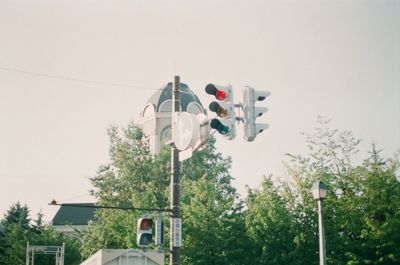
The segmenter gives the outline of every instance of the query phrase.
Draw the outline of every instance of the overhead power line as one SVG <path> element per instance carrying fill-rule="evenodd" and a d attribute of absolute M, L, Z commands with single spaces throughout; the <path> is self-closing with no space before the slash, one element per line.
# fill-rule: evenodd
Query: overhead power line
<path fill-rule="evenodd" d="M 71 81 L 75 82 L 88 83 L 106 86 L 123 87 L 138 89 L 155 90 L 159 90 L 159 88 L 144 87 L 144 86 L 128 84 L 112 83 L 114 82 L 107 82 L 92 80 L 76 78 L 72 77 L 55 75 L 43 73 L 27 71 L 8 67 L 0 66 L 0 70 L 4 71 L 11 72 L 28 75 L 41 77 L 45 78 L 49 78 L 63 80 Z"/>

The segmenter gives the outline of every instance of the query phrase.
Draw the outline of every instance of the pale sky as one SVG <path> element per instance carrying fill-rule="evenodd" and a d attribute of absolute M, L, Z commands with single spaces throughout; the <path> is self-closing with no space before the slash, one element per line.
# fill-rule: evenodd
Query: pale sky
<path fill-rule="evenodd" d="M 87 177 L 94 175 L 99 165 L 107 163 L 109 143 L 106 131 L 110 124 L 125 126 L 130 120 L 137 121 L 142 107 L 153 93 L 177 74 L 199 97 L 206 108 L 212 99 L 204 91 L 205 85 L 210 82 L 233 84 L 236 101 L 241 101 L 242 87 L 247 85 L 270 91 L 272 95 L 264 105 L 271 110 L 260 119 L 271 127 L 258 136 L 253 143 L 243 141 L 240 131 L 235 141 L 228 141 L 217 135 L 218 150 L 233 159 L 234 186 L 244 195 L 245 185 L 252 187 L 260 185 L 263 175 L 273 173 L 276 178 L 285 178 L 282 162 L 285 153 L 305 153 L 304 139 L 299 132 L 312 132 L 318 115 L 332 118 L 332 127 L 342 130 L 351 130 L 357 138 L 363 139 L 361 157 L 365 158 L 372 142 L 384 150 L 383 154 L 391 157 L 400 147 L 400 1 L 298 1 L 231 1 L 73 0 L 0 0 L 0 216 L 16 201 L 28 204 L 34 215 L 41 209 L 49 221 L 58 208 L 46 205 L 54 198 L 66 202 L 85 202 L 93 199 L 86 196 L 91 187 Z M 67 78 L 95 81 L 100 83 L 77 82 Z M 130 85 L 131 86 L 102 85 L 101 82 Z M 45 75 L 65 78 L 50 78 Z"/>

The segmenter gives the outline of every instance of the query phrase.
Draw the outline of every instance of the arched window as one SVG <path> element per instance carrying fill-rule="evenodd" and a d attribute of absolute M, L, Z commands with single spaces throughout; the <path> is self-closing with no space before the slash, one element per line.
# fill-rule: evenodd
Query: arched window
<path fill-rule="evenodd" d="M 149 117 L 153 115 L 155 111 L 153 104 L 149 103 L 143 108 L 141 115 L 142 119 L 143 118 Z"/>
<path fill-rule="evenodd" d="M 172 110 L 172 100 L 167 100 L 163 102 L 162 102 L 159 107 L 159 111 L 157 112 L 171 112 Z M 181 107 L 180 110 L 181 112 Z"/>
<path fill-rule="evenodd" d="M 187 112 L 194 114 L 204 113 L 204 111 L 202 107 L 199 103 L 195 102 L 190 102 L 187 107 Z"/>
<path fill-rule="evenodd" d="M 162 102 L 160 106 L 159 107 L 159 112 L 171 112 L 172 110 L 172 100 L 167 100 L 163 102 Z"/>

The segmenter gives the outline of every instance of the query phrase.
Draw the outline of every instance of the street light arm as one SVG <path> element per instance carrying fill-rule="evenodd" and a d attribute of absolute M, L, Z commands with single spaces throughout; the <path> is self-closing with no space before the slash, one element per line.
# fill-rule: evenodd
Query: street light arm
<path fill-rule="evenodd" d="M 54 199 L 49 205 L 57 206 L 72 207 L 92 208 L 99 209 L 108 209 L 123 210 L 140 211 L 144 211 L 163 212 L 172 212 L 172 210 L 170 209 L 147 208 L 128 207 L 112 206 L 106 206 L 94 205 L 82 204 L 64 203 L 58 204 Z"/>

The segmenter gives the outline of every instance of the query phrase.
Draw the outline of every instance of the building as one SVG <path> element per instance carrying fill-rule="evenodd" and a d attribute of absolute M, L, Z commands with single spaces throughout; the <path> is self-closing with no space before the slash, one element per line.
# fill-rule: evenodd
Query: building
<path fill-rule="evenodd" d="M 173 83 L 169 83 L 152 95 L 141 111 L 140 118 L 138 122 L 139 126 L 143 129 L 144 133 L 148 137 L 150 150 L 152 154 L 156 154 L 160 152 L 163 143 L 168 142 L 171 138 L 172 99 Z M 180 83 L 180 110 L 183 112 L 187 112 L 195 114 L 206 113 L 199 99 L 189 87 L 185 83 Z"/>
<path fill-rule="evenodd" d="M 97 252 L 82 263 L 81 265 L 139 265 L 164 265 L 164 253 L 160 252 L 152 251 L 145 251 L 134 249 L 102 249 Z"/>

